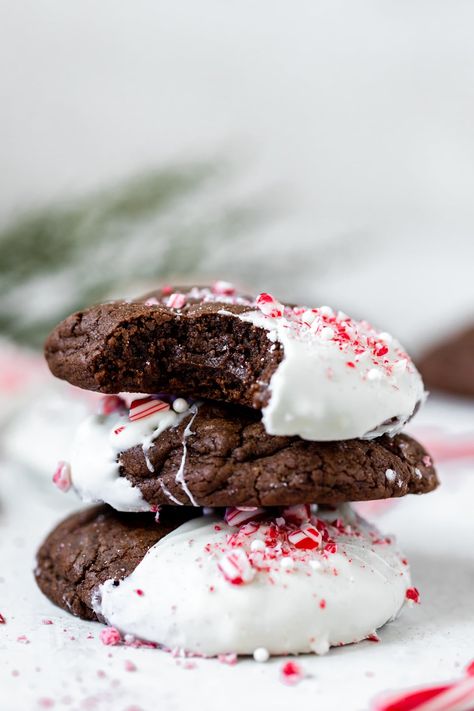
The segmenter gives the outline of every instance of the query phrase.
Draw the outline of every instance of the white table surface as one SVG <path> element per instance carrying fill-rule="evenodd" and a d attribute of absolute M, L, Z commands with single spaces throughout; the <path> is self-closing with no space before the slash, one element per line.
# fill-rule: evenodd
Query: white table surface
<path fill-rule="evenodd" d="M 68 512 L 79 507 L 73 495 L 62 495 L 26 467 L 4 459 L 0 464 L 0 611 L 7 623 L 0 626 L 0 711 L 33 711 L 40 709 L 139 711 L 202 709 L 209 711 L 229 711 L 258 708 L 282 709 L 307 707 L 324 711 L 357 711 L 370 708 L 371 700 L 380 692 L 458 677 L 474 653 L 474 460 L 444 461 L 438 467 L 443 485 L 436 493 L 421 497 L 408 497 L 377 515 L 377 521 L 385 533 L 395 532 L 411 563 L 414 584 L 420 589 L 422 604 L 405 609 L 399 619 L 380 630 L 380 644 L 366 642 L 333 650 L 326 657 L 304 656 L 298 658 L 308 677 L 292 688 L 280 683 L 281 657 L 262 665 L 246 659 L 231 667 L 213 660 L 195 660 L 192 666 L 161 651 L 104 646 L 99 640 L 100 624 L 82 622 L 53 606 L 36 588 L 32 575 L 35 551 L 43 536 Z M 421 431 L 425 426 L 465 438 L 474 433 L 473 407 L 435 399 L 420 414 L 412 429 Z M 125 664 L 129 660 L 137 666 L 135 671 L 126 671 Z M 52 620 L 53 624 L 45 625 L 43 619 Z"/>

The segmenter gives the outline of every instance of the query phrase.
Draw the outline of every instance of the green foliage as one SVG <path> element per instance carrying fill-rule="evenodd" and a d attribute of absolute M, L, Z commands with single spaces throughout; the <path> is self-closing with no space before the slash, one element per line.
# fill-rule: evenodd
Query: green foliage
<path fill-rule="evenodd" d="M 38 347 L 52 326 L 70 312 L 114 295 L 127 296 L 127 290 L 141 289 L 141 284 L 194 275 L 205 270 L 206 265 L 225 242 L 237 237 L 260 216 L 261 210 L 254 206 L 229 204 L 229 200 L 219 195 L 223 182 L 223 172 L 217 165 L 195 164 L 151 171 L 128 180 L 121 184 L 74 201 L 23 214 L 0 231 L 0 332 L 22 343 Z"/>

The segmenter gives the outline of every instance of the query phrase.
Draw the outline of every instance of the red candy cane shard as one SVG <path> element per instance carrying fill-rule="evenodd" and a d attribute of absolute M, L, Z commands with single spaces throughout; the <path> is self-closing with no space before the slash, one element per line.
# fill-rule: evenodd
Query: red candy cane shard
<path fill-rule="evenodd" d="M 253 521 L 265 514 L 265 509 L 257 507 L 228 507 L 225 512 L 224 519 L 227 524 L 231 526 L 240 526 L 248 522 Z"/>
<path fill-rule="evenodd" d="M 267 293 L 260 293 L 256 300 L 257 307 L 261 310 L 264 315 L 274 318 L 281 317 L 283 314 L 284 309 L 282 304 L 277 301 L 274 297 Z"/>
<path fill-rule="evenodd" d="M 6 620 L 4 616 L 0 613 L 0 624 L 6 624 Z"/>
<path fill-rule="evenodd" d="M 420 599 L 420 595 L 418 589 L 414 587 L 412 588 L 408 588 L 406 591 L 406 597 L 407 599 L 412 601 L 415 603 L 419 603 Z"/>
<path fill-rule="evenodd" d="M 63 461 L 59 461 L 57 467 L 52 478 L 53 483 L 57 486 L 59 490 L 63 492 L 67 492 L 70 488 L 72 483 L 71 474 L 71 469 L 69 463 Z"/>
<path fill-rule="evenodd" d="M 169 404 L 152 397 L 147 397 L 132 401 L 129 412 L 129 420 L 133 422 L 147 417 L 161 411 L 169 410 L 170 406 Z"/>
<path fill-rule="evenodd" d="M 321 543 L 321 533 L 313 526 L 306 526 L 291 532 L 288 535 L 288 541 L 296 548 L 306 550 L 314 549 L 319 547 Z"/>
<path fill-rule="evenodd" d="M 185 305 L 186 301 L 186 297 L 184 294 L 176 293 L 172 293 L 168 298 L 166 303 L 167 307 L 179 309 Z"/>
<path fill-rule="evenodd" d="M 226 581 L 234 585 L 240 585 L 248 583 L 254 578 L 256 572 L 253 568 L 247 555 L 242 549 L 238 549 L 223 556 L 218 562 L 217 566 Z"/>

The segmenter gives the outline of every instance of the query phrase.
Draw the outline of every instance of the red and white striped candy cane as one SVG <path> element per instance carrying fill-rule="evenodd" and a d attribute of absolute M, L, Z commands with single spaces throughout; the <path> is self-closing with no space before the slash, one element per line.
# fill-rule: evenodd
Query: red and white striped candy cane
<path fill-rule="evenodd" d="M 256 572 L 253 568 L 245 551 L 241 549 L 238 549 L 221 557 L 217 564 L 219 570 L 227 581 L 234 585 L 241 585 L 250 582 L 254 577 Z"/>
<path fill-rule="evenodd" d="M 299 549 L 308 550 L 314 549 L 319 547 L 321 543 L 321 535 L 315 527 L 310 525 L 311 526 L 305 526 L 289 533 L 288 536 L 288 541 L 295 547 Z"/>
<path fill-rule="evenodd" d="M 474 711 L 474 667 L 472 663 L 467 670 L 467 676 L 460 680 L 449 684 L 428 686 L 417 690 L 394 694 L 386 695 L 375 701 L 373 705 L 373 711 Z"/>
<path fill-rule="evenodd" d="M 131 404 L 129 412 L 129 420 L 133 422 L 140 420 L 161 411 L 170 410 L 170 405 L 158 399 L 151 397 L 147 397 L 135 400 Z"/>

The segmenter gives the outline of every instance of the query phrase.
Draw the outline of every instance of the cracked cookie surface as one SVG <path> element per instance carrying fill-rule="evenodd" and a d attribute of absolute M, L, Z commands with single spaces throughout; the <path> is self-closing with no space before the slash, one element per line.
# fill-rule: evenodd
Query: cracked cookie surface
<path fill-rule="evenodd" d="M 127 427 L 113 418 L 106 420 L 96 416 L 94 433 L 82 438 L 77 447 L 79 454 L 76 467 L 72 458 L 72 483 L 86 501 L 104 501 L 121 510 L 142 511 L 163 504 L 193 505 L 214 507 L 229 506 L 281 506 L 299 503 L 314 503 L 333 505 L 343 502 L 369 500 L 425 493 L 435 488 L 438 482 L 430 457 L 419 443 L 407 435 L 383 436 L 373 440 L 348 440 L 337 442 L 312 442 L 295 437 L 273 436 L 266 433 L 259 413 L 249 408 L 204 402 L 184 415 L 177 425 L 166 427 L 151 443 L 148 436 L 143 437 L 142 443 L 115 454 L 110 448 L 103 465 L 96 466 L 97 451 L 102 450 L 96 433 L 107 446 L 114 434 Z M 103 480 L 100 475 L 113 457 L 115 470 Z M 126 486 L 127 496 L 120 498 L 116 493 L 124 491 Z M 97 475 L 89 475 L 96 469 Z"/>

